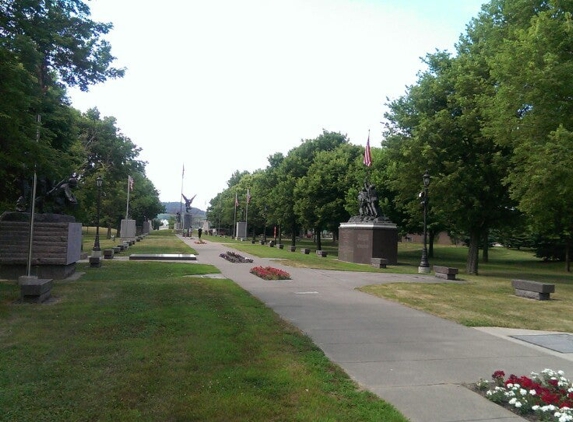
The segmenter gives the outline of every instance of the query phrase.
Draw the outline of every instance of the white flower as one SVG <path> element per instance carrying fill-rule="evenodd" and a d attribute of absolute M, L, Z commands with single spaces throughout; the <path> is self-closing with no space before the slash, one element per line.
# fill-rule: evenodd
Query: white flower
<path fill-rule="evenodd" d="M 520 395 L 524 396 L 527 395 L 527 390 L 526 390 L 522 388 L 521 390 L 520 388 Z"/>
<path fill-rule="evenodd" d="M 536 391 L 537 390 L 531 389 L 529 392 L 530 395 L 535 396 L 537 394 Z"/>
<path fill-rule="evenodd" d="M 535 411 L 536 411 L 541 408 L 540 407 L 539 405 L 534 405 L 533 407 L 532 405 L 532 410 Z"/>
<path fill-rule="evenodd" d="M 512 405 L 514 405 L 517 401 L 517 399 L 515 398 L 513 398 L 509 400 L 509 404 Z"/>
<path fill-rule="evenodd" d="M 515 403 L 515 407 L 517 408 L 521 408 L 522 407 L 522 403 L 518 401 Z"/>

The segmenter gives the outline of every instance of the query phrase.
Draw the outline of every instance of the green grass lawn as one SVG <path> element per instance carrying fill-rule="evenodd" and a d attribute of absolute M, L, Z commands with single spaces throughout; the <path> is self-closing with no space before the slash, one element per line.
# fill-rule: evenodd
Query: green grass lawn
<path fill-rule="evenodd" d="M 161 230 L 159 231 L 154 231 L 142 241 L 138 242 L 131 246 L 127 253 L 122 254 L 127 255 L 133 253 L 144 253 L 148 254 L 161 253 L 197 253 L 191 248 L 175 236 L 172 230 Z M 95 239 L 95 228 L 91 227 L 87 228 L 84 227 L 82 233 L 82 248 L 84 252 L 90 254 L 93 248 Z M 107 232 L 100 229 L 100 249 L 102 250 L 116 246 L 121 243 L 121 239 L 111 239 L 106 236 Z"/>
<path fill-rule="evenodd" d="M 90 268 L 87 263 L 78 263 L 78 271 L 86 273 L 76 281 L 56 281 L 53 290 L 54 301 L 50 305 L 17 304 L 19 293 L 14 282 L 0 280 L 0 421 L 219 421 L 406 421 L 396 410 L 372 394 L 361 390 L 306 337 L 230 280 L 201 277 L 206 274 L 219 273 L 215 267 L 199 264 L 106 260 L 102 268 Z M 160 230 L 128 250 L 135 253 L 149 250 L 190 252 L 190 248 L 170 233 Z"/>

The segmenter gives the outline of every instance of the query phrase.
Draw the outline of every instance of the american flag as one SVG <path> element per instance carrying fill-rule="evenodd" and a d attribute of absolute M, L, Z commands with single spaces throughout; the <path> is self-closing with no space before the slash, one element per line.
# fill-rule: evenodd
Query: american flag
<path fill-rule="evenodd" d="M 248 205 L 249 204 L 251 199 L 250 191 L 251 190 L 247 189 L 246 201 Z"/>
<path fill-rule="evenodd" d="M 133 191 L 134 183 L 134 179 L 130 176 L 128 174 L 128 182 L 129 190 L 132 191 Z"/>
<path fill-rule="evenodd" d="M 367 167 L 370 167 L 372 163 L 372 159 L 370 146 L 369 135 L 368 136 L 367 142 L 366 144 L 363 162 Z"/>

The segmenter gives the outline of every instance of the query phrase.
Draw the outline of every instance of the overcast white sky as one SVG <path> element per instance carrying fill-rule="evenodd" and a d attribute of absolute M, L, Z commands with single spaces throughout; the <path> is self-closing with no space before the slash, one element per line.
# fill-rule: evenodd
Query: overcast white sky
<path fill-rule="evenodd" d="M 183 181 L 183 193 L 188 197 L 196 195 L 194 206 L 205 210 L 211 198 L 226 188 L 226 183 L 234 171 L 252 171 L 267 167 L 267 157 L 277 152 L 287 153 L 304 139 L 316 138 L 324 129 L 347 134 L 352 144 L 365 145 L 369 128 L 372 147 L 380 146 L 385 97 L 393 99 L 403 94 L 406 86 L 416 81 L 416 74 L 424 68 L 419 58 L 438 49 L 454 50 L 454 45 L 472 17 L 476 17 L 484 0 L 169 0 L 160 2 L 148 0 L 93 0 L 88 3 L 94 20 L 114 23 L 114 30 L 105 38 L 111 42 L 116 66 L 128 68 L 125 77 L 92 87 L 88 93 L 69 90 L 73 106 L 83 111 L 96 106 L 103 116 L 115 116 L 121 131 L 143 150 L 139 158 L 148 162 L 147 175 L 159 191 L 161 201 L 179 201 Z"/>

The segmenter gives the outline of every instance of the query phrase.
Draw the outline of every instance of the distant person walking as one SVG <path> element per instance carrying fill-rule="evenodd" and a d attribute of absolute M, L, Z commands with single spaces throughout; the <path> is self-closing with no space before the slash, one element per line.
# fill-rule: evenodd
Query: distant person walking
<path fill-rule="evenodd" d="M 198 228 L 198 236 L 199 240 L 201 240 L 202 230 L 202 228 Z"/>

